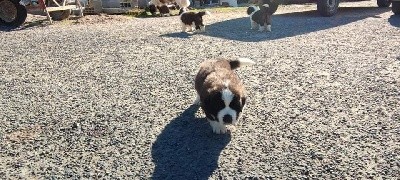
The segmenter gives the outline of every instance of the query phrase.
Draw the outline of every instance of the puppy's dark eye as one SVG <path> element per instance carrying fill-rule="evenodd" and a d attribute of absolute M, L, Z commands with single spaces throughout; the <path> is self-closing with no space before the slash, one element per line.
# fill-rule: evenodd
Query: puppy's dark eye
<path fill-rule="evenodd" d="M 217 94 L 210 95 L 209 97 L 205 98 L 203 102 L 202 103 L 202 107 L 206 114 L 212 115 L 215 117 L 216 117 L 219 111 L 225 107 L 224 103 L 221 98 L 221 94 L 219 93 L 215 93 Z"/>
<path fill-rule="evenodd" d="M 239 112 L 241 112 L 243 105 L 242 107 L 241 99 L 238 97 L 234 97 L 231 102 L 229 106 L 233 109 Z"/>

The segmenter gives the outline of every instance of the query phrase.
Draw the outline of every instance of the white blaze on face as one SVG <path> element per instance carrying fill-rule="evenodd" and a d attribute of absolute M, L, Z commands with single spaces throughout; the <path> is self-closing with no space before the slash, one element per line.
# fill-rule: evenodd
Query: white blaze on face
<path fill-rule="evenodd" d="M 230 115 L 232 118 L 232 124 L 236 124 L 237 121 L 236 116 L 236 111 L 230 107 L 229 106 L 229 105 L 233 99 L 234 95 L 233 94 L 229 89 L 228 87 L 221 92 L 222 96 L 222 99 L 225 105 L 225 108 L 224 108 L 218 112 L 218 120 L 221 124 L 225 123 L 223 121 L 223 117 L 226 115 Z M 227 84 L 229 83 L 228 81 Z"/>
<path fill-rule="evenodd" d="M 223 100 L 226 107 L 228 107 L 233 98 L 233 93 L 227 88 L 223 90 L 222 93 L 222 100 Z"/>

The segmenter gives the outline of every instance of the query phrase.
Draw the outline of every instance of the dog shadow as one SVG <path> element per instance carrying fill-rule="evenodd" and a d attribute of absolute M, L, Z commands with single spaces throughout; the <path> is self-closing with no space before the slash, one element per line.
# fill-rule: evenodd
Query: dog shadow
<path fill-rule="evenodd" d="M 341 7 L 336 15 L 331 17 L 323 17 L 315 10 L 282 14 L 277 14 L 272 16 L 272 32 L 260 32 L 250 29 L 250 22 L 248 17 L 237 18 L 211 24 L 207 26 L 204 35 L 226 39 L 247 42 L 257 42 L 269 40 L 273 40 L 301 35 L 332 28 L 344 25 L 371 17 L 380 18 L 377 15 L 391 10 L 388 8 L 365 7 Z M 175 37 L 173 34 L 167 34 L 163 36 Z M 396 19 L 391 21 L 395 23 Z"/>
<path fill-rule="evenodd" d="M 221 152 L 231 140 L 231 134 L 219 135 L 213 134 L 209 125 L 208 122 L 201 118 L 196 118 L 195 114 L 199 108 L 197 105 L 192 105 L 169 123 L 164 129 L 153 144 L 152 147 L 152 157 L 155 164 L 155 168 L 152 179 L 208 179 L 211 175 L 218 167 L 218 160 Z"/>
<path fill-rule="evenodd" d="M 388 20 L 388 21 L 392 26 L 400 28 L 400 16 L 392 15 L 391 15 L 389 19 Z"/>
<path fill-rule="evenodd" d="M 191 37 L 193 34 L 194 33 L 180 32 L 174 32 L 176 33 L 165 34 L 158 36 L 160 37 L 164 37 L 179 38 L 186 39 Z"/>

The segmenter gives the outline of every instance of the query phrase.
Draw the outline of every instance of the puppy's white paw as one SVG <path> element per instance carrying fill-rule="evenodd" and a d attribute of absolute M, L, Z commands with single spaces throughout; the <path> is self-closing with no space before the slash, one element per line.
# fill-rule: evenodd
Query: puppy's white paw
<path fill-rule="evenodd" d="M 201 26 L 200 28 L 200 32 L 205 32 L 205 26 Z"/>
<path fill-rule="evenodd" d="M 261 32 L 265 30 L 265 27 L 264 26 L 260 26 L 258 31 Z"/>
<path fill-rule="evenodd" d="M 271 25 L 267 25 L 266 30 L 267 32 L 271 32 Z"/>
<path fill-rule="evenodd" d="M 201 104 L 199 95 L 197 95 L 195 101 L 192 103 L 195 105 L 200 105 Z"/>
<path fill-rule="evenodd" d="M 209 120 L 211 126 L 213 130 L 213 133 L 220 134 L 225 134 L 227 131 L 227 129 L 225 125 L 218 123 L 220 122 L 214 121 Z"/>

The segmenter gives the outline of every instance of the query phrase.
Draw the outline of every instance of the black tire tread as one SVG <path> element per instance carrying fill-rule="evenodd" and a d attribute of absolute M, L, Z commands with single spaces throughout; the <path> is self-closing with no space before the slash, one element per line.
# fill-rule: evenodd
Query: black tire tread
<path fill-rule="evenodd" d="M 70 10 L 57 11 L 51 12 L 49 13 L 52 19 L 52 20 L 57 21 L 61 21 L 65 19 L 69 18 L 70 14 L 71 14 L 71 10 L 69 9 Z"/>
<path fill-rule="evenodd" d="M 392 12 L 396 15 L 400 15 L 400 1 L 392 1 Z"/>
<path fill-rule="evenodd" d="M 377 0 L 377 3 L 378 7 L 389 7 L 391 3 L 391 0 Z"/>
<path fill-rule="evenodd" d="M 0 20 L 0 24 L 3 24 L 7 26 L 13 27 L 13 28 L 21 26 L 25 21 L 27 17 L 27 11 L 24 5 L 19 4 L 19 1 L 10 0 L 10 2 L 12 2 L 16 8 L 17 10 L 17 14 L 16 18 L 12 21 L 11 22 L 7 22 L 1 19 Z"/>
<path fill-rule="evenodd" d="M 320 15 L 327 17 L 329 17 L 335 15 L 337 13 L 339 2 L 339 0 L 335 0 L 335 6 L 332 10 L 329 6 L 328 1 L 330 0 L 317 0 L 317 9 Z"/>

